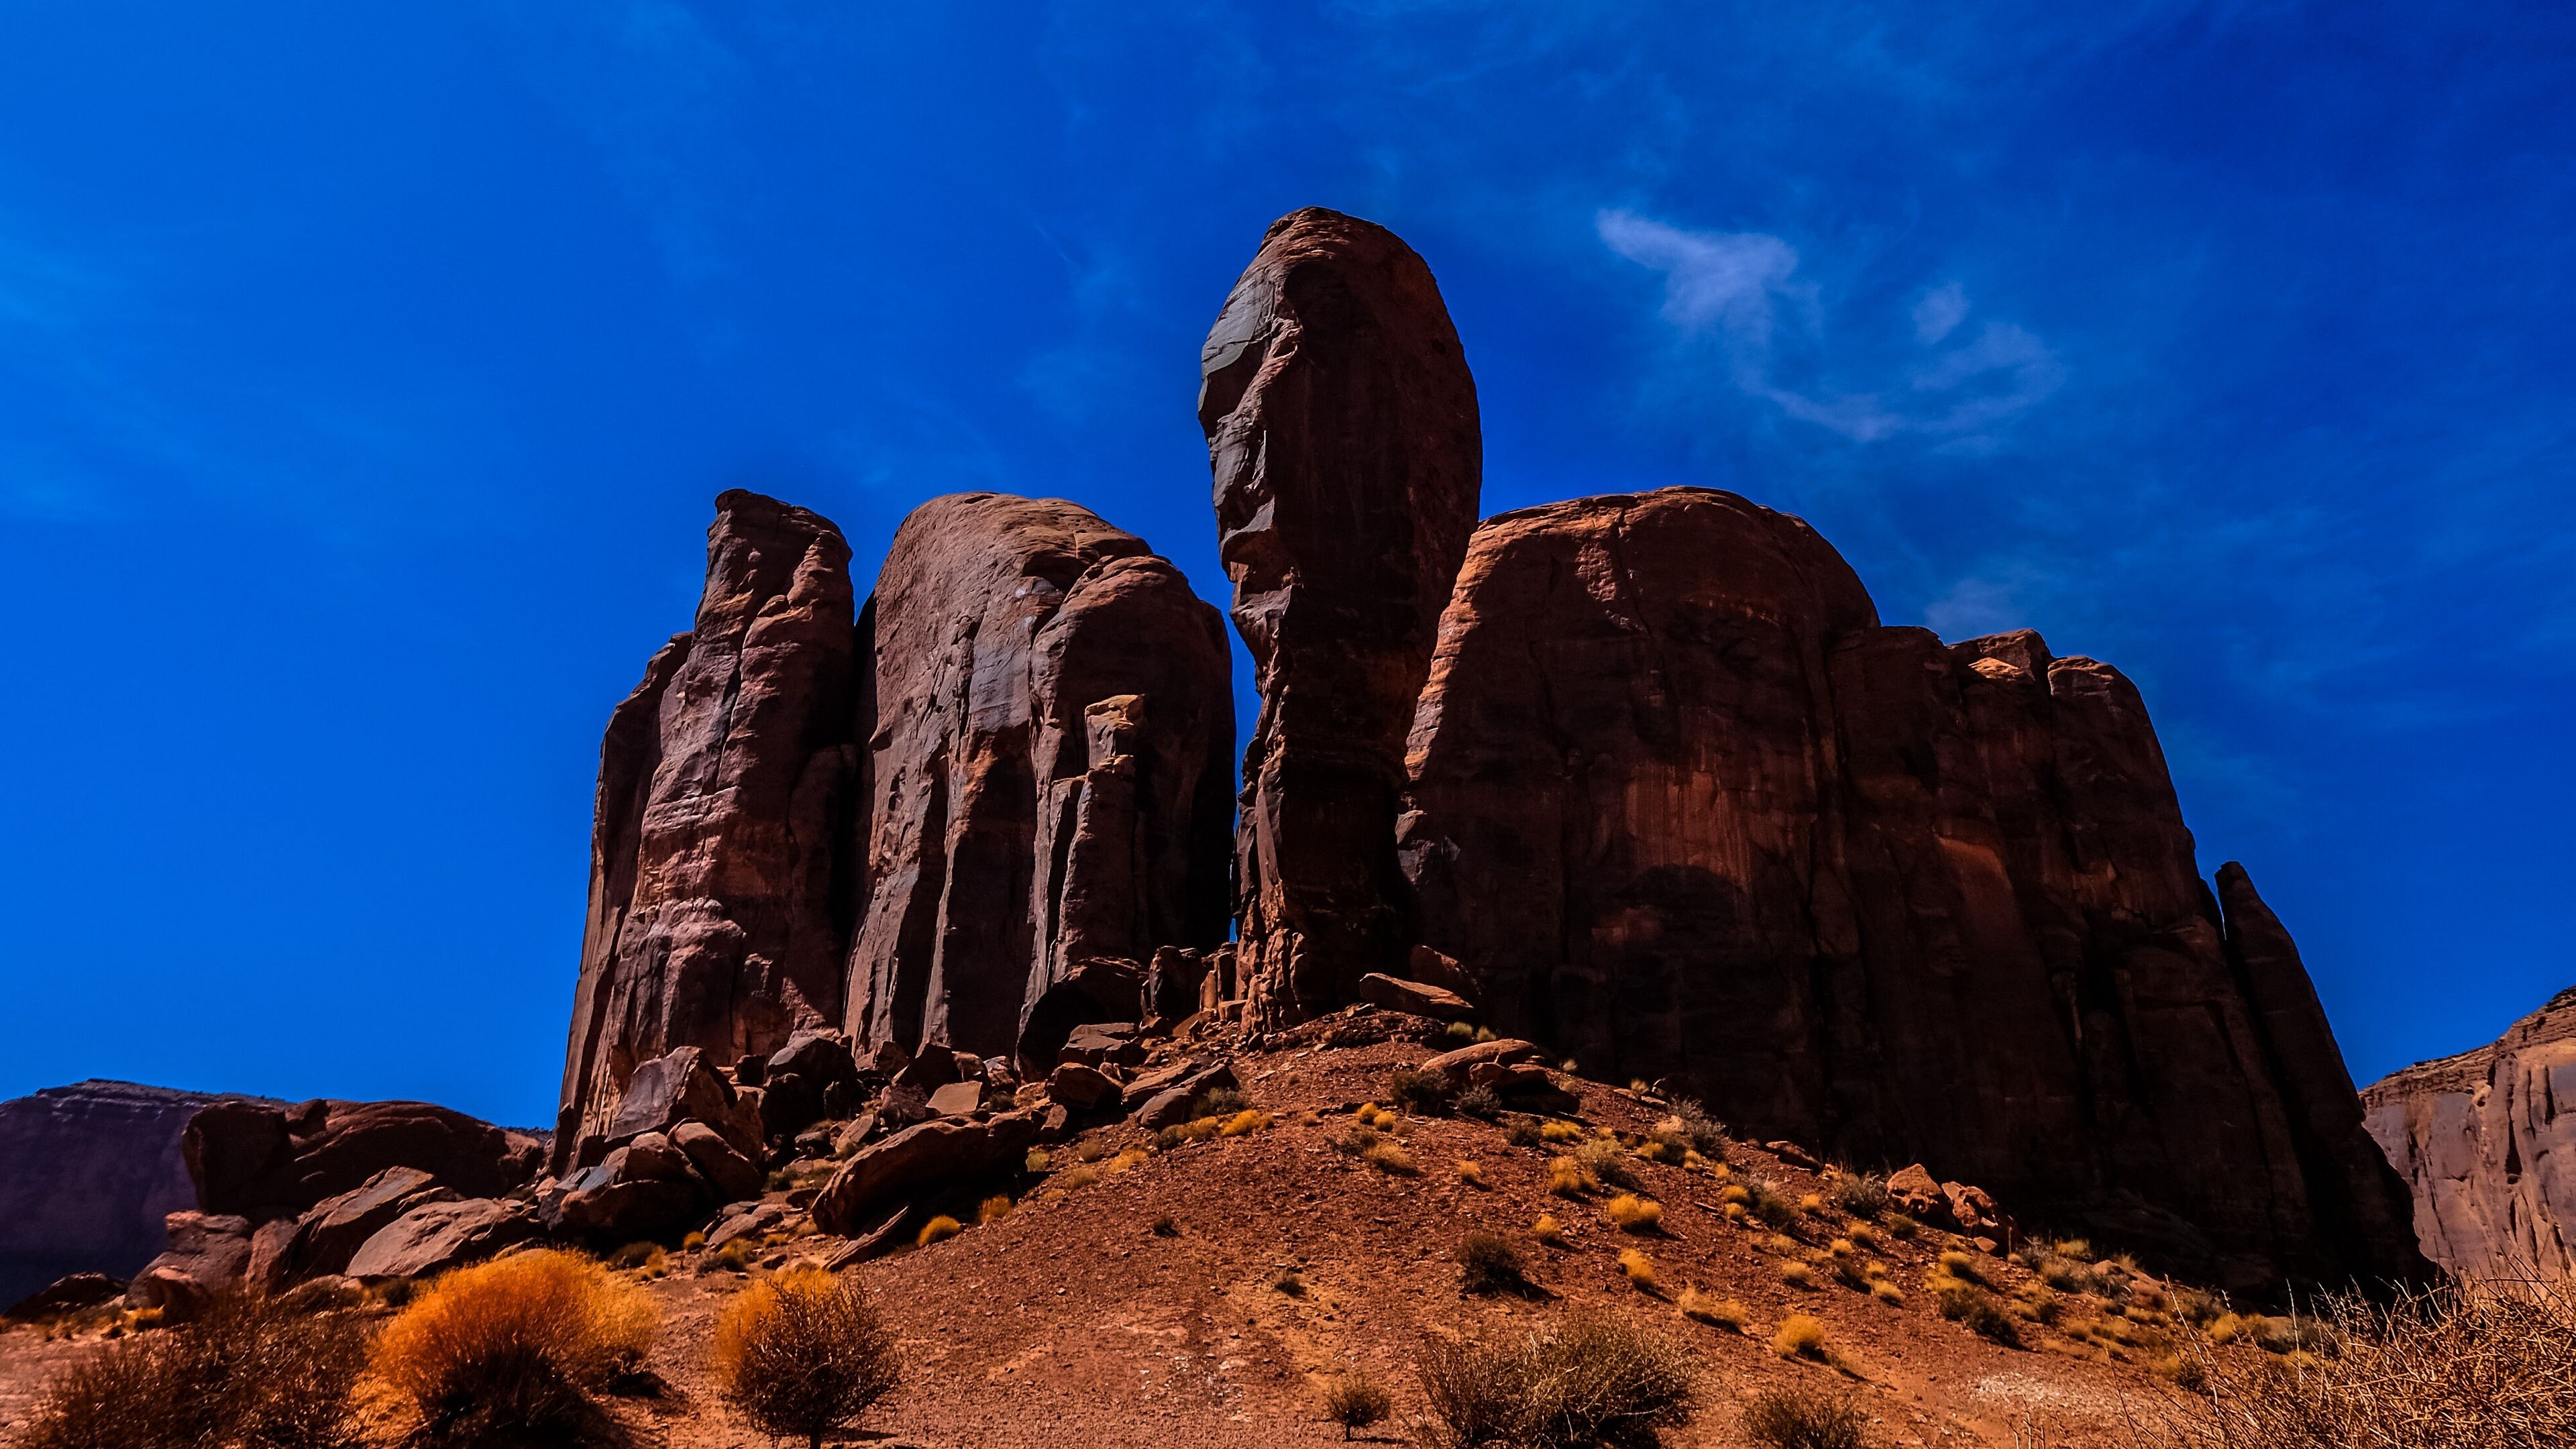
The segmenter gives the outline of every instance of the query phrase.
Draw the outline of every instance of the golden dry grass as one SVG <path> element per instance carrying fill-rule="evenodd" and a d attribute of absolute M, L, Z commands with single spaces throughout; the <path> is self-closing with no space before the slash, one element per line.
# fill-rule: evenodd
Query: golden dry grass
<path fill-rule="evenodd" d="M 1604 1212 L 1620 1230 L 1632 1233 L 1651 1233 L 1659 1227 L 1662 1214 L 1662 1206 L 1654 1200 L 1623 1192 L 1605 1204 Z"/>
<path fill-rule="evenodd" d="M 2160 1449 L 2479 1449 L 2576 1444 L 2576 1293 L 2559 1283 L 2455 1283 L 2376 1305 L 2355 1295 L 2335 1296 L 2284 1329 L 2241 1319 L 2229 1338 L 2268 1336 L 2295 1345 L 2279 1355 L 2219 1346 L 2218 1325 L 2186 1339 L 2180 1354 L 2191 1363 L 2158 1368 L 2179 1383 L 2198 1381 L 2197 1411 L 2168 1411 L 2134 1425 L 2140 1443 Z"/>
<path fill-rule="evenodd" d="M 1824 1327 L 1818 1319 L 1806 1314 L 1791 1314 L 1783 1323 L 1773 1340 L 1773 1347 L 1782 1357 L 1822 1359 L 1826 1357 L 1826 1341 Z"/>
<path fill-rule="evenodd" d="M 574 1432 L 594 1415 L 593 1396 L 640 1361 L 656 1335 L 655 1311 L 643 1291 L 582 1254 L 546 1248 L 450 1272 L 431 1283 L 379 1333 L 370 1349 L 370 1366 L 378 1379 L 417 1408 L 427 1435 L 463 1443 L 514 1432 Z"/>

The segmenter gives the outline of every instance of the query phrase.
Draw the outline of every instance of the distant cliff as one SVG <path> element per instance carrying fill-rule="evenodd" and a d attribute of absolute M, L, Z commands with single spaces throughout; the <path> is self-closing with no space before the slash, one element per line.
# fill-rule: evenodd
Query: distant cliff
<path fill-rule="evenodd" d="M 0 1303 L 8 1303 L 73 1271 L 98 1271 L 125 1278 L 164 1249 L 164 1215 L 197 1206 L 180 1147 L 181 1132 L 193 1114 L 216 1096 L 106 1080 L 91 1080 L 0 1103 Z"/>
<path fill-rule="evenodd" d="M 2555 1279 L 2576 1278 L 2576 1255 L 2567 1236 L 2576 1219 L 2576 988 L 2570 988 L 2512 1026 L 2497 1041 L 2463 1054 L 2409 1066 L 2368 1087 L 2363 1094 L 2368 1128 L 2412 1189 L 2416 1233 L 2426 1255 L 2452 1272 L 2476 1276 L 2519 1276 L 2534 1271 Z"/>

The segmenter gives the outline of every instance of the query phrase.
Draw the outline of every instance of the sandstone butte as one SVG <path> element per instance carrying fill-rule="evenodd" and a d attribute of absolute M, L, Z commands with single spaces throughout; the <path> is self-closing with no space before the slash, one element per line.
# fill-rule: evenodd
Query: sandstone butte
<path fill-rule="evenodd" d="M 2446 1270 L 2475 1277 L 2576 1279 L 2576 1253 L 2567 1236 L 2576 1219 L 2576 989 L 2561 992 L 2485 1047 L 2393 1072 L 2363 1092 L 2368 1128 L 2412 1188 L 2416 1232 L 2426 1255 Z"/>
<path fill-rule="evenodd" d="M 1274 224 L 1216 320 L 1201 361 L 1219 540 L 1260 696 L 1237 801 L 1227 801 L 1233 723 L 1220 625 L 1169 562 L 1075 504 L 974 493 L 927 502 L 900 527 L 868 605 L 854 609 L 844 539 L 817 515 L 740 491 L 719 498 L 697 627 L 658 652 L 603 743 L 590 911 L 554 1154 L 557 1171 L 597 1160 L 636 1066 L 686 1047 L 717 1068 L 781 1050 L 794 1032 L 838 1025 L 934 1090 L 979 1057 L 1044 1074 L 1072 1021 L 1135 1021 L 1158 952 L 1254 1041 L 1437 966 L 1484 1023 L 1540 1042 L 1599 1080 L 1645 1077 L 1697 1095 L 1741 1130 L 1859 1165 L 1919 1163 L 1990 1190 L 2009 1213 L 2138 1245 L 2221 1284 L 2422 1277 L 2403 1185 L 2380 1157 L 2295 947 L 2234 865 L 2205 886 L 2144 703 L 2119 672 L 2019 632 L 1948 645 L 1922 629 L 1885 627 L 1852 569 L 1805 524 L 1730 494 L 1693 488 L 1571 501 L 1475 522 L 1482 457 L 1472 377 L 1427 265 L 1381 227 L 1311 209 Z"/>

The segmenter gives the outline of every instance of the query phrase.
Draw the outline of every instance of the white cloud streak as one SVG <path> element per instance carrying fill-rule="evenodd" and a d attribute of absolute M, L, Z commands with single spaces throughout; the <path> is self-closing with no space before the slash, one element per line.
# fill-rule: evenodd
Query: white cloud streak
<path fill-rule="evenodd" d="M 1784 239 L 1766 233 L 1695 231 L 1620 210 L 1603 210 L 1595 218 L 1602 242 L 1619 256 L 1665 275 L 1662 317 L 1685 338 L 1714 343 L 1731 386 L 1788 416 L 1866 444 L 1906 435 L 1972 444 L 2054 392 L 2065 378 L 2064 364 L 2041 338 L 2016 324 L 1990 321 L 1968 328 L 1972 306 L 1964 286 L 1953 279 L 1925 292 L 1912 307 L 1913 348 L 1869 370 L 1896 375 L 1878 387 L 1843 386 L 1838 376 L 1850 359 L 1825 354 L 1829 301 L 1819 285 L 1799 276 L 1800 253 Z M 1787 377 L 1781 355 L 1792 346 L 1824 357 L 1804 383 Z"/>

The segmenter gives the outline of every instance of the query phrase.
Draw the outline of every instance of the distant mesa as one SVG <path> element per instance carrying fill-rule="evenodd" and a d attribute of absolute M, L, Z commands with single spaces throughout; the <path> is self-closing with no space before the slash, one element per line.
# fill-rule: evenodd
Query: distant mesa
<path fill-rule="evenodd" d="M 192 1114 L 218 1099 L 214 1095 L 95 1079 L 0 1103 L 0 1236 L 0 1305 L 13 1304 L 68 1273 L 93 1272 L 126 1279 L 163 1249 L 165 1215 L 196 1205 L 181 1147 L 181 1135 Z"/>
<path fill-rule="evenodd" d="M 2425 1254 L 2447 1271 L 2475 1277 L 2576 1279 L 2576 1092 L 2576 987 L 2559 993 L 2485 1047 L 2396 1071 L 2363 1091 L 2369 1130 L 2411 1187 L 2414 1229 Z"/>

